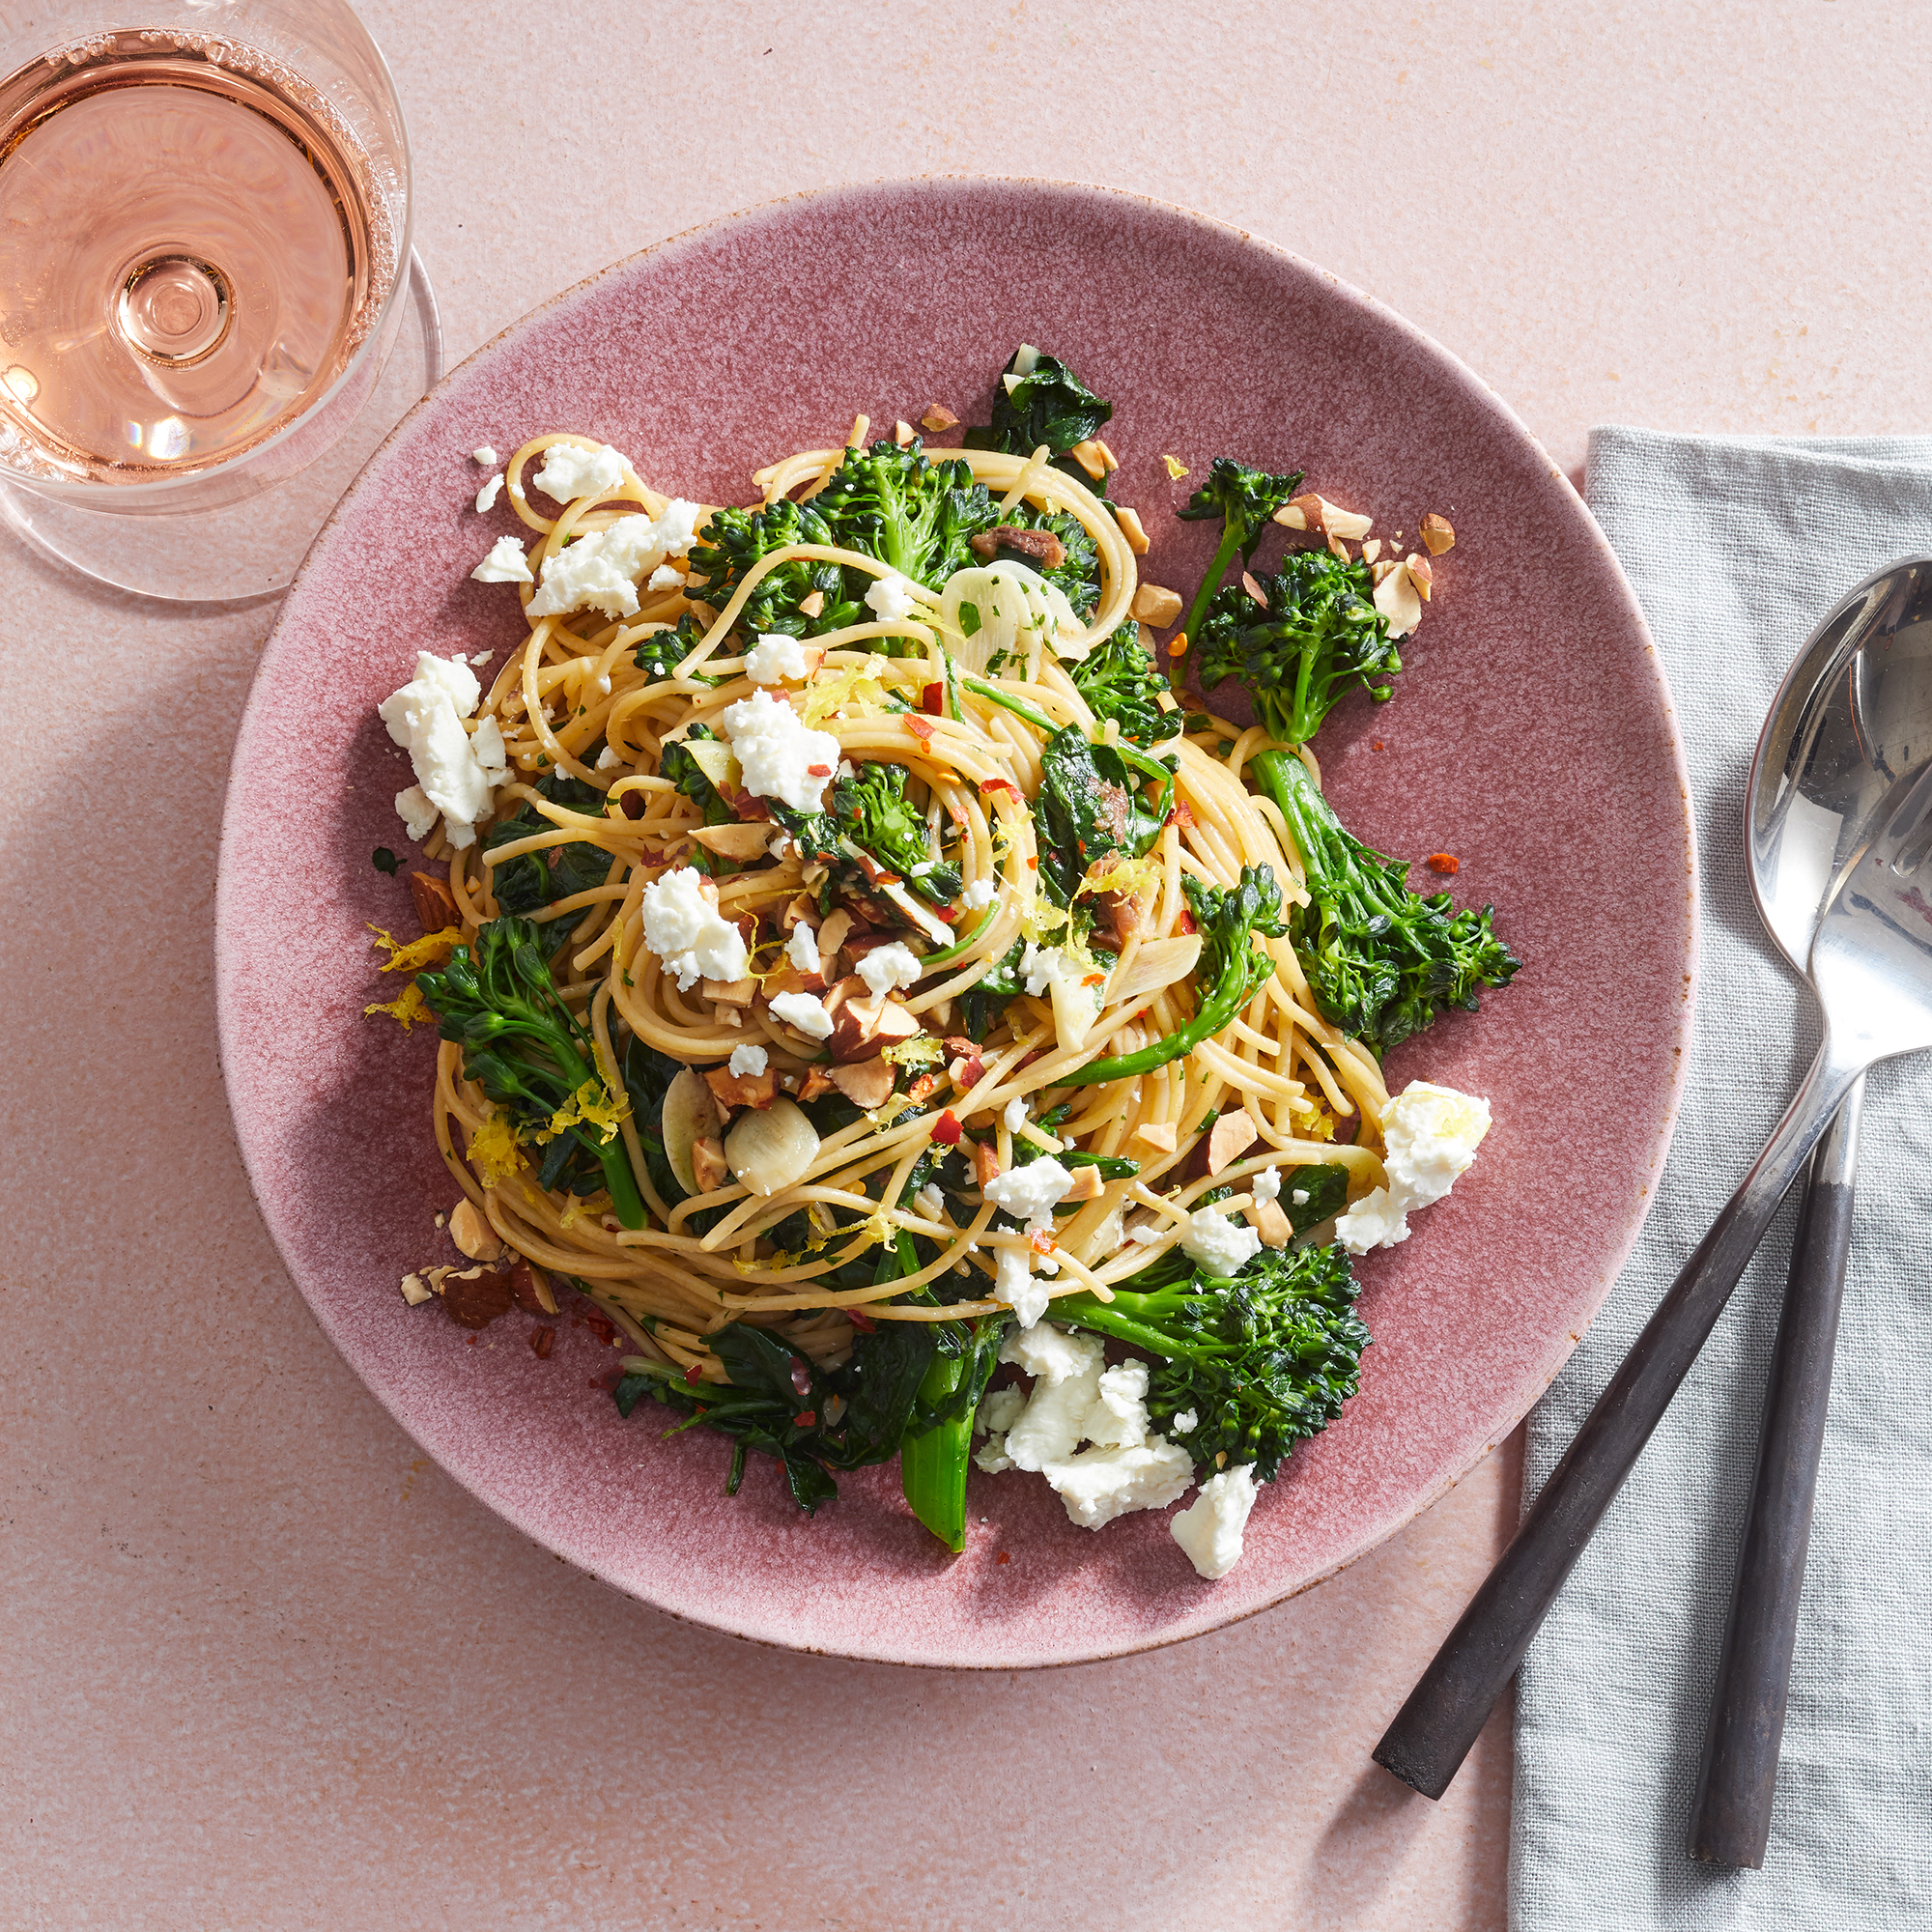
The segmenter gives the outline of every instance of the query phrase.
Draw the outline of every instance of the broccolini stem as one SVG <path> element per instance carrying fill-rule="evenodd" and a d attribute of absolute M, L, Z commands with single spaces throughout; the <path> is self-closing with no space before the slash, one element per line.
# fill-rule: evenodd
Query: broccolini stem
<path fill-rule="evenodd" d="M 907 1433 L 899 1444 L 903 1492 L 917 1519 L 955 1554 L 963 1550 L 966 1485 L 974 1411 L 970 1406 L 961 1413 L 922 1434 Z M 969 1354 L 935 1354 L 920 1383 L 919 1398 L 921 1406 L 938 1406 L 954 1395 L 972 1363 Z"/>
<path fill-rule="evenodd" d="M 1228 566 L 1241 547 L 1241 530 L 1231 522 L 1227 526 L 1186 617 L 1184 631 L 1190 640 L 1197 637 L 1200 624 Z M 1179 683 L 1184 675 L 1184 660 L 1175 660 L 1173 670 L 1175 682 Z"/>
<path fill-rule="evenodd" d="M 965 676 L 959 681 L 969 690 L 1018 716 L 1038 731 L 1050 736 L 1060 728 L 1048 718 L 1028 702 L 976 677 Z"/>

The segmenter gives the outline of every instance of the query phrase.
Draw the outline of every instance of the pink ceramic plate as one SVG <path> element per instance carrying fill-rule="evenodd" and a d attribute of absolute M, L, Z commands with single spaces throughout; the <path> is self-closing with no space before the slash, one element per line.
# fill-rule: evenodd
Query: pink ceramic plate
<path fill-rule="evenodd" d="M 265 1216 L 297 1283 L 338 1348 L 400 1422 L 465 1485 L 533 1538 L 652 1605 L 746 1637 L 860 1658 L 1002 1668 L 1102 1658 L 1210 1631 L 1306 1587 L 1391 1535 L 1509 1431 L 1545 1387 L 1600 1304 L 1634 1236 L 1670 1135 L 1690 1001 L 1694 882 L 1683 764 L 1665 690 L 1629 587 L 1578 498 L 1513 415 L 1454 359 L 1378 305 L 1274 247 L 1179 210 L 1109 191 L 1026 183 L 933 181 L 822 192 L 708 226 L 637 256 L 547 304 L 457 369 L 395 432 L 318 539 L 268 645 L 236 748 L 224 834 L 216 939 L 222 1055 L 240 1140 Z M 750 470 L 795 447 L 838 441 L 858 411 L 885 429 L 935 400 L 983 421 L 996 371 L 1022 338 L 1063 355 L 1117 410 L 1106 434 L 1152 539 L 1147 577 L 1191 590 L 1212 544 L 1208 525 L 1177 523 L 1164 451 L 1202 471 L 1216 453 L 1308 472 L 1311 486 L 1411 537 L 1426 510 L 1449 515 L 1458 537 L 1392 704 L 1346 703 L 1319 744 L 1346 821 L 1390 852 L 1460 856 L 1459 899 L 1493 902 L 1525 970 L 1477 1016 L 1455 1014 L 1392 1058 L 1391 1085 L 1424 1074 L 1492 1097 L 1497 1122 L 1474 1170 L 1401 1248 L 1364 1262 L 1362 1309 L 1375 1336 L 1358 1398 L 1263 1494 L 1239 1567 L 1218 1584 L 1200 1581 L 1155 1514 L 1084 1532 L 1037 1479 L 973 1477 L 967 1551 L 950 1560 L 902 1507 L 895 1465 L 840 1478 L 840 1499 L 807 1520 L 758 1458 L 735 1501 L 721 1495 L 728 1446 L 698 1432 L 665 1442 L 654 1406 L 622 1422 L 602 1388 L 614 1357 L 566 1320 L 549 1360 L 535 1358 L 514 1315 L 474 1345 L 435 1307 L 405 1309 L 399 1276 L 452 1255 L 433 1220 L 454 1198 L 428 1129 L 433 1040 L 361 1014 L 398 986 L 376 979 L 365 923 L 413 932 L 403 885 L 371 867 L 372 847 L 406 845 L 389 801 L 408 777 L 374 712 L 417 651 L 501 650 L 524 634 L 512 591 L 467 575 L 511 518 L 474 513 L 472 448 L 565 428 L 615 442 L 661 487 L 713 501 L 744 501 Z"/>

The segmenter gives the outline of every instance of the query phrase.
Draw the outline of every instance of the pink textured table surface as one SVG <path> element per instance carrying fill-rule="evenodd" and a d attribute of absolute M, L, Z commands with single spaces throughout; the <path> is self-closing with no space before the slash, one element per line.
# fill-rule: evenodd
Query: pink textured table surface
<path fill-rule="evenodd" d="M 1244 1627 L 1152 1656 L 1045 1675 L 954 1678 L 762 1652 L 656 1617 L 543 1556 L 427 1466 L 324 1342 L 276 1263 L 240 1174 L 214 1063 L 209 937 L 215 837 L 229 743 L 270 611 L 158 609 L 86 589 L 0 548 L 0 646 L 13 786 L 4 804 L 4 1167 L 5 1469 L 0 1471 L 0 1926 L 13 1927 L 1055 1926 L 1100 1911 L 1117 1927 L 1500 1927 L 1508 1799 L 1507 1735 L 1496 1724 L 1441 1807 L 1402 1793 L 1365 1754 L 1514 1520 L 1514 1448 L 1351 1571 Z M 1804 434 L 1927 427 L 1926 258 L 1914 226 L 1932 141 L 1909 96 L 1932 47 L 1932 15 L 1846 6 L 1357 10 L 896 5 L 800 12 L 686 5 L 417 8 L 390 0 L 364 9 L 395 67 L 418 148 L 419 237 L 457 355 L 559 286 L 665 233 L 806 185 L 930 170 L 1094 178 L 1191 205 L 1276 239 L 1379 295 L 1468 359 L 1574 469 L 1593 419 Z"/>

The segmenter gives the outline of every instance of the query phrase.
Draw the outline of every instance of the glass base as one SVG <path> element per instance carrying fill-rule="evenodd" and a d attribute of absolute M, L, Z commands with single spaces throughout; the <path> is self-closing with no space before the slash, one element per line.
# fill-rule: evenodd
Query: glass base
<path fill-rule="evenodd" d="M 90 511 L 0 482 L 0 519 L 26 543 L 60 564 L 114 587 L 171 602 L 234 603 L 273 595 L 287 587 L 332 507 L 403 414 L 440 378 L 444 367 L 441 330 L 436 296 L 419 257 L 412 248 L 409 296 L 398 339 L 367 401 L 340 439 L 301 473 L 254 497 L 218 510 L 145 516 Z"/>

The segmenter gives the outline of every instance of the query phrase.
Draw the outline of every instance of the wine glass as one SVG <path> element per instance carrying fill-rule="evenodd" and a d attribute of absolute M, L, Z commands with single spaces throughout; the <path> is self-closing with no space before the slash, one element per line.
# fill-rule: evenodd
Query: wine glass
<path fill-rule="evenodd" d="M 343 0 L 32 0 L 0 15 L 0 515 L 25 540 L 87 576 L 156 597 L 222 602 L 283 588 L 343 488 L 406 408 L 442 373 L 436 298 L 412 250 L 410 149 L 392 81 L 376 44 Z"/>

